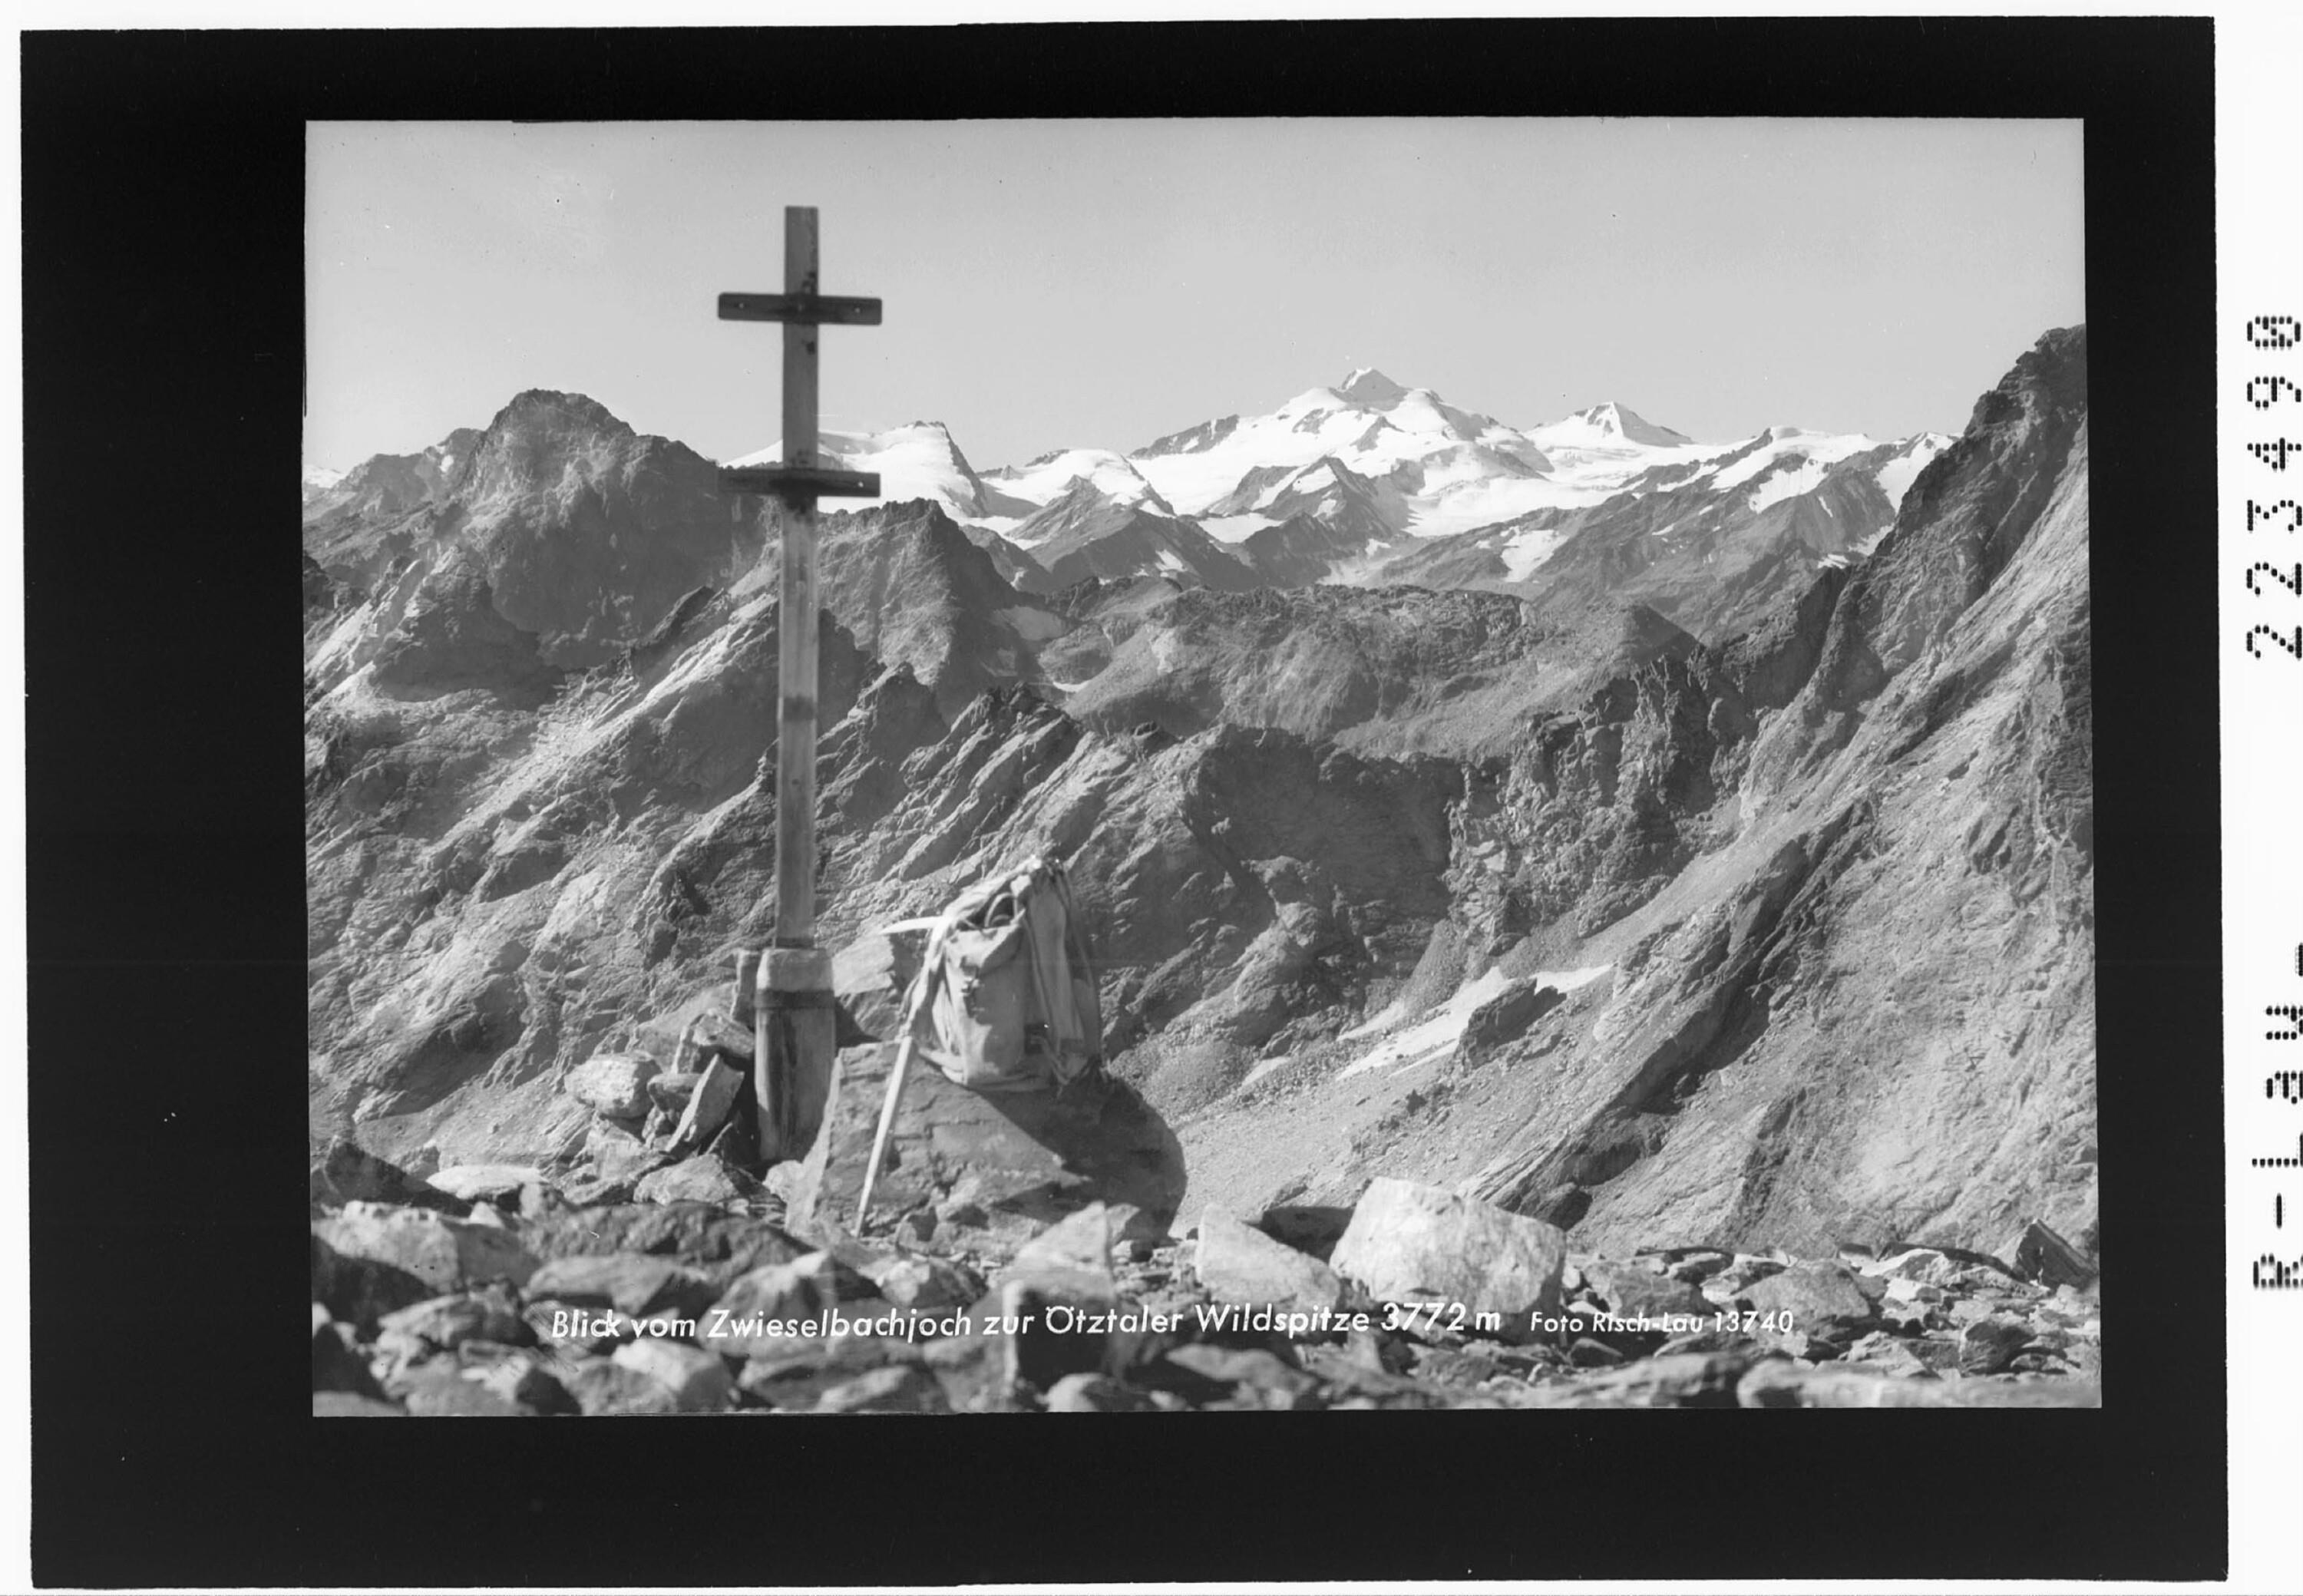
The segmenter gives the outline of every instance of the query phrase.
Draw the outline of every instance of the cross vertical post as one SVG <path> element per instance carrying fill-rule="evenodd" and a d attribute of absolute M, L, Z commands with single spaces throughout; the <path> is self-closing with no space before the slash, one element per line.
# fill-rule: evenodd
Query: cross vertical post
<path fill-rule="evenodd" d="M 820 1127 L 836 1037 L 830 953 L 814 943 L 817 690 L 819 646 L 816 501 L 820 495 L 877 497 L 877 475 L 825 468 L 821 462 L 818 417 L 819 328 L 824 323 L 878 325 L 880 301 L 819 294 L 818 212 L 814 207 L 787 207 L 782 294 L 722 293 L 720 318 L 782 322 L 782 462 L 774 466 L 722 469 L 719 482 L 723 494 L 767 494 L 780 502 L 780 541 L 776 912 L 772 942 L 758 963 L 755 1000 L 755 1084 L 762 1153 L 769 1163 L 804 1156 Z"/>
<path fill-rule="evenodd" d="M 774 946 L 787 950 L 813 947 L 814 847 L 814 747 L 818 675 L 817 531 L 815 494 L 797 488 L 785 495 L 781 519 L 780 593 L 778 828 Z M 782 460 L 788 466 L 808 468 L 818 464 L 818 325 L 793 320 L 782 325 Z M 787 294 L 814 295 L 818 275 L 817 213 L 814 207 L 787 208 L 784 273 Z"/>

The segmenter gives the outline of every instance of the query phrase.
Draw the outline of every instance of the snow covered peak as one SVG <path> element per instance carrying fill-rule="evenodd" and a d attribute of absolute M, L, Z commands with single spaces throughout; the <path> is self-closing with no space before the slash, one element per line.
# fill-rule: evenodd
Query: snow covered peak
<path fill-rule="evenodd" d="M 819 434 L 819 446 L 825 463 L 839 469 L 876 472 L 881 478 L 882 496 L 877 500 L 844 499 L 832 507 L 846 510 L 923 498 L 939 503 L 956 519 L 983 514 L 983 486 L 941 421 L 915 421 L 872 435 L 825 430 Z M 739 466 L 780 463 L 783 448 L 780 442 L 724 463 Z"/>
<path fill-rule="evenodd" d="M 1652 423 L 1616 401 L 1610 401 L 1595 407 L 1587 413 L 1596 424 L 1629 442 L 1659 447 L 1677 447 L 1692 442 L 1686 435 Z"/>
<path fill-rule="evenodd" d="M 998 492 L 1032 506 L 1045 505 L 1080 488 L 1115 505 L 1139 507 L 1165 516 L 1175 513 L 1169 503 L 1129 459 L 1108 449 L 1078 448 L 1055 451 L 1018 467 L 1003 467 L 983 473 L 983 481 Z"/>
<path fill-rule="evenodd" d="M 1322 386 L 1303 391 L 1286 401 L 1272 414 L 1275 418 L 1290 420 L 1318 414 L 1330 413 L 1346 407 L 1349 403 L 1337 389 Z"/>
<path fill-rule="evenodd" d="M 1680 448 L 1691 444 L 1694 440 L 1672 429 L 1653 424 L 1617 401 L 1608 401 L 1576 412 L 1557 422 L 1531 430 L 1528 435 L 1547 448 L 1619 448 L 1629 445 L 1654 448 Z"/>
<path fill-rule="evenodd" d="M 1409 392 L 1377 369 L 1371 367 L 1355 368 L 1333 391 L 1337 396 L 1364 409 L 1387 410 L 1406 396 Z"/>
<path fill-rule="evenodd" d="M 337 487 L 346 475 L 343 471 L 325 467 L 309 466 L 303 472 L 301 488 L 301 504 L 308 509 L 318 500 Z"/>

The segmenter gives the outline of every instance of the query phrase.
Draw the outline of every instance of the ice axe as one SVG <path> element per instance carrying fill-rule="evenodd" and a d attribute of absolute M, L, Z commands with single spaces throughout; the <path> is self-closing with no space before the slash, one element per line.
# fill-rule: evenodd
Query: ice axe
<path fill-rule="evenodd" d="M 920 968 L 905 1004 L 904 1033 L 896 1061 L 891 1069 L 861 1192 L 854 1226 L 859 1234 L 864 1229 L 878 1174 L 881 1170 L 916 1041 L 918 1016 L 927 999 L 934 972 L 939 968 L 944 926 L 940 919 Z M 886 928 L 890 931 L 909 928 L 915 922 Z"/>

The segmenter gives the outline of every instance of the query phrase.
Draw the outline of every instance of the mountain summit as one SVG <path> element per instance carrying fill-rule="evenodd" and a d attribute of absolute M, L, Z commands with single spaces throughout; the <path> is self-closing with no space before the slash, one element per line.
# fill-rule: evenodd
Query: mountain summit
<path fill-rule="evenodd" d="M 1672 429 L 1656 425 L 1612 400 L 1583 410 L 1548 426 L 1532 429 L 1530 435 L 1550 447 L 1635 445 L 1656 448 L 1676 448 L 1692 445 L 1694 440 Z"/>
<path fill-rule="evenodd" d="M 1388 410 L 1411 392 L 1373 367 L 1360 367 L 1352 371 L 1333 391 L 1341 398 L 1361 407 L 1377 410 Z"/>
<path fill-rule="evenodd" d="M 970 520 L 996 512 L 993 502 L 986 496 L 985 487 L 941 421 L 915 421 L 871 435 L 827 430 L 819 434 L 819 449 L 826 462 L 839 469 L 876 473 L 881 477 L 882 495 L 878 500 L 845 500 L 833 508 L 856 509 L 920 499 L 933 502 L 956 519 Z M 779 442 L 724 463 L 737 467 L 781 463 L 783 445 Z"/>

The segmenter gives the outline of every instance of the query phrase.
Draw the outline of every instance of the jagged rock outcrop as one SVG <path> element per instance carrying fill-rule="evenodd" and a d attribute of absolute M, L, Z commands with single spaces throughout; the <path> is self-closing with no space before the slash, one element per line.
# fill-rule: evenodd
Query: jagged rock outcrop
<path fill-rule="evenodd" d="M 1033 673 L 1036 645 L 1063 634 L 1067 623 L 1010 586 L 990 554 L 972 542 L 939 507 L 915 500 L 869 511 L 823 515 L 820 520 L 820 584 L 825 607 L 840 619 L 860 647 L 890 666 L 901 665 L 930 690 L 939 713 L 949 719 L 987 687 L 1025 680 Z M 772 588 L 772 559 L 763 562 L 759 580 Z"/>

